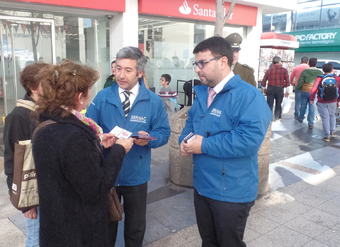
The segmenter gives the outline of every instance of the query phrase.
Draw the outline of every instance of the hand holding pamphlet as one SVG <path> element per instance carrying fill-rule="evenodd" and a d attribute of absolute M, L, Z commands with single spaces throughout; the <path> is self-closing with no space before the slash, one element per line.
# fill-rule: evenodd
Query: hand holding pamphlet
<path fill-rule="evenodd" d="M 154 140 L 158 139 L 149 135 L 145 135 L 137 134 L 138 135 L 133 135 L 130 137 L 138 139 L 142 139 L 150 141 L 153 140 Z"/>
<path fill-rule="evenodd" d="M 129 131 L 119 127 L 120 126 L 116 126 L 109 132 L 115 135 L 113 136 L 115 136 L 120 139 L 127 139 L 131 137 L 132 133 L 132 132 Z"/>

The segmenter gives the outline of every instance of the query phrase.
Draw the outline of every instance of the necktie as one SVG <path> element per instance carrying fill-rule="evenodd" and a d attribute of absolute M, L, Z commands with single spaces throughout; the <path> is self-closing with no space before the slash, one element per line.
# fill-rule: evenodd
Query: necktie
<path fill-rule="evenodd" d="M 125 99 L 123 103 L 122 102 L 123 109 L 125 116 L 126 118 L 130 110 L 130 99 L 129 99 L 131 92 L 127 91 L 124 91 L 123 93 L 125 97 Z"/>
<path fill-rule="evenodd" d="M 211 104 L 216 94 L 216 93 L 213 88 L 209 88 L 208 91 L 207 108 L 208 106 L 208 109 Z"/>

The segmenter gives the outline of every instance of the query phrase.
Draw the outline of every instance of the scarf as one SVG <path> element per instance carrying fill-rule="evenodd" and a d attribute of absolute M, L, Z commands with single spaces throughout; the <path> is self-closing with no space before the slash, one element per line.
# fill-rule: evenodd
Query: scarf
<path fill-rule="evenodd" d="M 93 120 L 92 119 L 87 117 L 83 114 L 75 110 L 71 110 L 71 113 L 75 116 L 83 123 L 91 128 L 95 133 L 97 138 L 101 141 L 102 141 L 103 135 L 103 131 L 101 127 Z"/>

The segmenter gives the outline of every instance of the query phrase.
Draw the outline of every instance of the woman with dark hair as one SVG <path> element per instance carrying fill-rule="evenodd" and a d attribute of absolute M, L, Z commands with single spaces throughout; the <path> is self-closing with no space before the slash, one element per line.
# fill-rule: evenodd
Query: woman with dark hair
<path fill-rule="evenodd" d="M 112 246 L 110 240 L 108 206 L 108 193 L 120 169 L 125 153 L 129 151 L 132 146 L 132 139 L 115 139 L 112 134 L 103 134 L 102 130 L 94 121 L 79 113 L 89 104 L 91 88 L 98 78 L 98 74 L 94 69 L 67 61 L 59 65 L 52 65 L 40 71 L 37 77 L 41 84 L 43 95 L 39 100 L 37 111 L 39 121 L 53 120 L 52 123 L 40 129 L 33 138 L 33 153 L 36 165 L 40 203 L 40 246 L 70 246 L 74 247 L 95 246 Z"/>

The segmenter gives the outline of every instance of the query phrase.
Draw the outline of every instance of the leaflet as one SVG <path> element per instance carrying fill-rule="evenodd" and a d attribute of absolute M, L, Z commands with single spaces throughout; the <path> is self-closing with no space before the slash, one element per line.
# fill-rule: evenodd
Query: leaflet
<path fill-rule="evenodd" d="M 119 127 L 120 126 L 116 126 L 109 132 L 115 135 L 114 136 L 120 139 L 129 139 L 127 138 L 131 137 L 132 134 L 133 133 L 127 130 Z"/>

